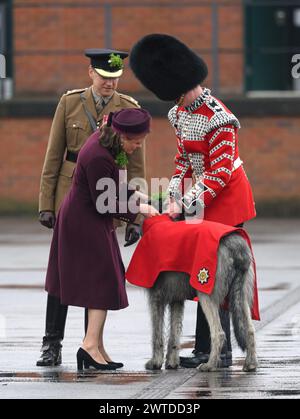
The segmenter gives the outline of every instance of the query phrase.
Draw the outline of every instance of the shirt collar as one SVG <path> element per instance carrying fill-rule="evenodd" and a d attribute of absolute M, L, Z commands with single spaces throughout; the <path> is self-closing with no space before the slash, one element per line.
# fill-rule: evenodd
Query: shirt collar
<path fill-rule="evenodd" d="M 113 96 L 107 97 L 103 97 L 99 95 L 94 91 L 93 86 L 92 88 L 92 92 L 95 103 L 98 103 L 100 99 L 100 103 L 102 103 L 103 100 L 106 105 L 109 102 L 112 97 Z"/>
<path fill-rule="evenodd" d="M 203 92 L 189 105 L 184 107 L 186 111 L 192 112 L 199 108 L 203 103 L 207 100 L 211 93 L 210 89 L 206 88 L 203 88 Z"/>

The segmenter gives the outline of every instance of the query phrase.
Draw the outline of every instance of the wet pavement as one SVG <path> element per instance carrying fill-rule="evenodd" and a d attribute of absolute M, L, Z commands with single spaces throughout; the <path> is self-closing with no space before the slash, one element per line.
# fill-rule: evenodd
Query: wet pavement
<path fill-rule="evenodd" d="M 262 329 L 257 333 L 257 350 L 259 358 L 259 368 L 257 372 L 247 374 L 242 371 L 242 367 L 244 360 L 243 354 L 239 349 L 235 349 L 234 353 L 235 361 L 233 366 L 227 370 L 208 374 L 197 374 L 185 383 L 169 393 L 168 398 L 175 399 L 180 398 L 193 399 L 206 398 L 221 399 L 225 398 L 228 399 L 235 398 L 239 399 L 258 398 L 300 398 L 300 336 L 299 323 L 300 303 L 295 305 L 281 316 L 272 322 L 269 326 Z"/>
<path fill-rule="evenodd" d="M 108 351 L 114 360 L 124 362 L 124 368 L 116 372 L 87 372 L 78 374 L 76 370 L 75 355 L 82 339 L 83 329 L 83 309 L 70 307 L 67 321 L 63 352 L 63 365 L 55 368 L 40 368 L 35 366 L 43 334 L 46 297 L 43 286 L 51 236 L 51 232 L 29 219 L 1 218 L 0 223 L 0 398 L 121 398 L 148 399 L 163 398 L 177 399 L 226 398 L 300 398 L 300 392 L 300 243 L 300 220 L 256 220 L 248 223 L 246 227 L 252 239 L 257 265 L 262 322 L 256 322 L 258 355 L 260 367 L 256 373 L 242 373 L 243 354 L 238 348 L 234 348 L 234 364 L 232 368 L 211 373 L 201 373 L 192 369 L 166 370 L 152 373 L 143 368 L 150 355 L 150 324 L 145 291 L 130 285 L 127 287 L 130 305 L 127 309 L 115 312 L 109 312 L 105 332 L 105 340 Z M 187 301 L 186 306 L 182 339 L 182 355 L 189 354 L 193 345 L 196 310 L 196 303 Z M 130 259 L 134 246 L 127 248 L 122 247 L 123 235 L 121 230 L 119 237 L 125 265 Z"/>

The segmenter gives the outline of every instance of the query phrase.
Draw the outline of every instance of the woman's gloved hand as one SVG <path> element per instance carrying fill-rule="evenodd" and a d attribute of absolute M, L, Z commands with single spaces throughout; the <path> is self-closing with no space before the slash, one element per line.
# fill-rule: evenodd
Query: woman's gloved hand
<path fill-rule="evenodd" d="M 141 226 L 136 225 L 132 224 L 127 224 L 126 228 L 125 237 L 125 242 L 124 247 L 127 247 L 133 244 L 138 241 L 141 235 Z"/>
<path fill-rule="evenodd" d="M 53 228 L 54 228 L 56 220 L 55 213 L 52 211 L 41 211 L 39 214 L 39 222 L 44 226 L 52 229 Z"/>

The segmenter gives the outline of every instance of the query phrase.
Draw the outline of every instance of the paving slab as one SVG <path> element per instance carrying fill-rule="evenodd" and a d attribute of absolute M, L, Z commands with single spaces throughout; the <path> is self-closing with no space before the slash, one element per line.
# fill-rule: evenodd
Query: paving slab
<path fill-rule="evenodd" d="M 252 240 L 257 266 L 260 303 L 262 314 L 262 322 L 256 322 L 258 329 L 258 353 L 261 365 L 260 371 L 250 376 L 241 372 L 242 353 L 234 349 L 234 363 L 233 368 L 209 375 L 185 369 L 174 371 L 149 372 L 143 368 L 150 355 L 150 324 L 146 291 L 128 284 L 129 308 L 116 312 L 109 312 L 105 333 L 106 345 L 113 359 L 124 362 L 125 367 L 117 372 L 109 373 L 91 373 L 77 374 L 75 356 L 83 336 L 83 312 L 81 308 L 70 307 L 67 321 L 63 352 L 63 365 L 55 368 L 37 368 L 35 363 L 38 356 L 43 333 L 46 302 L 46 294 L 43 290 L 52 232 L 38 225 L 37 220 L 8 218 L 0 218 L 0 398 L 91 398 L 100 399 L 117 398 L 121 399 L 136 398 L 196 398 L 265 397 L 299 397 L 299 349 L 300 312 L 299 308 L 300 262 L 300 220 L 255 220 L 246 224 Z M 181 342 L 183 355 L 188 355 L 193 347 L 197 303 L 187 301 Z M 118 237 L 126 266 L 135 247 L 124 248 L 124 231 L 120 230 Z M 285 311 L 290 308 L 285 305 L 285 301 L 292 303 L 291 311 Z M 248 384 L 251 391 L 246 391 Z M 255 382 L 258 386 L 255 393 Z"/>

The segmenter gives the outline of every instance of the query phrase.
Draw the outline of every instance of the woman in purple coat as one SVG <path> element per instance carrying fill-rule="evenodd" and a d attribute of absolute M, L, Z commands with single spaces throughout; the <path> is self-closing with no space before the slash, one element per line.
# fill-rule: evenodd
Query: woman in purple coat
<path fill-rule="evenodd" d="M 88 328 L 82 346 L 77 353 L 78 368 L 93 366 L 97 369 L 115 369 L 121 367 L 123 363 L 113 363 L 103 347 L 103 332 L 107 310 L 119 310 L 127 307 L 128 303 L 125 286 L 124 269 L 113 223 L 113 217 L 131 223 L 137 223 L 141 216 L 149 217 L 159 214 L 154 208 L 137 200 L 135 190 L 129 188 L 127 184 L 120 181 L 119 174 L 119 167 L 116 162 L 125 164 L 126 154 L 130 154 L 137 148 L 141 146 L 150 129 L 150 114 L 144 109 L 129 108 L 110 115 L 106 125 L 92 135 L 80 151 L 71 189 L 63 202 L 59 211 L 51 245 L 45 288 L 48 293 L 59 298 L 62 304 L 88 308 Z"/>

